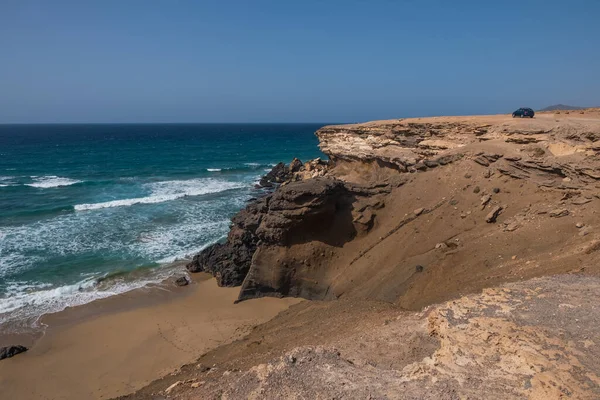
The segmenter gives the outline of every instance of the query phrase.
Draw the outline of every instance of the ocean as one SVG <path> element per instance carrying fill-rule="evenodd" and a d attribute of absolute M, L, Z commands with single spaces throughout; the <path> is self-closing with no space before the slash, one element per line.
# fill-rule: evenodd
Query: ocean
<path fill-rule="evenodd" d="M 193 255 L 205 247 L 226 237 L 231 218 L 249 199 L 262 193 L 254 184 L 278 161 L 290 162 L 293 156 L 305 160 L 321 156 L 314 132 L 325 124 L 99 124 L 95 125 L 0 125 L 0 327 L 15 329 L 35 325 L 39 316 L 163 281 L 175 272 L 172 265 Z"/>

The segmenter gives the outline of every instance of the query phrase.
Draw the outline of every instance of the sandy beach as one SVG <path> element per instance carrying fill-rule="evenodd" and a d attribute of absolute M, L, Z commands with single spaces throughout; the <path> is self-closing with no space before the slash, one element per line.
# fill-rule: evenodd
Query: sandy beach
<path fill-rule="evenodd" d="M 20 339 L 32 347 L 29 351 L 0 363 L 0 399 L 106 399 L 132 392 L 154 380 L 172 372 L 182 365 L 192 362 L 205 352 L 218 346 L 243 337 L 256 325 L 266 322 L 299 300 L 266 298 L 233 304 L 239 292 L 238 288 L 219 288 L 215 280 L 204 274 L 194 276 L 195 281 L 191 285 L 181 288 L 169 286 L 138 290 L 44 317 L 42 322 L 48 325 L 44 335 L 39 338 L 0 335 L 0 344 L 5 345 Z"/>

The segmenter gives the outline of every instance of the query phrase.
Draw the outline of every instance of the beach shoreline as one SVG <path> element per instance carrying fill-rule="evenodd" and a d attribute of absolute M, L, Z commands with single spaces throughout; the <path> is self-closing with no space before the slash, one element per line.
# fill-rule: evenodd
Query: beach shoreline
<path fill-rule="evenodd" d="M 38 333 L 0 334 L 0 345 L 21 344 L 31 348 L 25 353 L 0 362 L 0 376 L 1 398 L 37 398 L 94 399 L 109 398 L 130 393 L 196 359 L 207 351 L 245 336 L 255 326 L 267 321 L 299 300 L 266 298 L 234 305 L 238 288 L 220 288 L 209 274 L 194 274 L 190 286 L 178 287 L 168 280 L 159 285 L 154 285 L 43 316 L 40 322 L 46 327 Z M 32 385 L 30 376 L 47 376 Z"/>

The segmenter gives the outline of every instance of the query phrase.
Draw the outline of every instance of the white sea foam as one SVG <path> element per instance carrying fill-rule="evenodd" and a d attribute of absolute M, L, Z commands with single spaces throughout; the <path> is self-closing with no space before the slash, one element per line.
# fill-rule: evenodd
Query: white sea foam
<path fill-rule="evenodd" d="M 163 264 L 167 264 L 182 260 L 189 259 L 193 256 L 199 253 L 206 248 L 212 245 L 222 239 L 226 237 L 226 235 L 223 235 L 216 240 L 212 241 L 201 246 L 186 250 L 179 253 L 171 256 L 165 257 L 156 262 Z"/>
<path fill-rule="evenodd" d="M 8 287 L 6 297 L 0 299 L 0 325 L 7 323 L 19 321 L 27 321 L 36 323 L 38 318 L 45 314 L 58 312 L 70 307 L 86 304 L 96 300 L 116 295 L 163 281 L 173 275 L 177 270 L 170 268 L 160 268 L 142 279 L 128 280 L 119 277 L 107 285 L 103 282 L 99 284 L 98 277 L 90 277 L 71 285 L 50 288 L 48 284 L 28 284 L 24 282 L 16 282 Z"/>
<path fill-rule="evenodd" d="M 227 211 L 242 208 L 250 194 L 244 190 L 212 196 L 205 201 L 169 202 L 168 213 L 129 212 L 128 208 L 114 209 L 110 212 L 83 212 L 65 213 L 27 224 L 0 227 L 0 280 L 6 281 L 18 280 L 27 281 L 19 276 L 36 276 L 35 269 L 49 267 L 52 271 L 56 262 L 61 263 L 81 254 L 92 257 L 114 254 L 120 266 L 100 265 L 95 272 L 83 266 L 81 276 L 78 271 L 64 277 L 70 284 L 58 284 L 47 274 L 41 274 L 39 279 L 52 283 L 13 282 L 10 290 L 5 286 L 0 289 L 0 324 L 7 322 L 18 324 L 23 320 L 31 321 L 44 314 L 62 310 L 67 307 L 84 304 L 164 280 L 171 268 L 156 268 L 156 272 L 128 275 L 124 277 L 113 278 L 97 283 L 100 274 L 114 268 L 130 268 L 122 260 L 132 260 L 136 263 L 170 263 L 193 255 L 202 250 L 202 244 L 209 245 L 226 233 L 230 222 Z M 144 197 L 169 196 L 176 198 L 189 195 L 213 193 L 236 188 L 251 188 L 250 180 L 234 182 L 213 178 L 169 181 L 149 183 L 142 186 Z"/>
<path fill-rule="evenodd" d="M 25 185 L 37 188 L 54 188 L 58 187 L 67 186 L 83 182 L 79 180 L 67 178 L 55 176 L 45 176 L 41 177 L 32 177 L 34 182 Z"/>
<path fill-rule="evenodd" d="M 219 172 L 223 170 L 220 168 L 207 168 L 206 170 L 209 172 Z"/>
<path fill-rule="evenodd" d="M 15 186 L 14 182 L 12 182 L 12 179 L 16 178 L 12 176 L 0 176 L 0 187 L 6 187 Z"/>
<path fill-rule="evenodd" d="M 178 181 L 177 180 L 152 183 L 147 185 L 151 190 L 151 195 L 144 197 L 109 201 L 107 202 L 75 205 L 75 210 L 80 211 L 92 210 L 115 207 L 128 206 L 139 204 L 149 204 L 160 203 L 174 200 L 188 196 L 196 196 L 213 193 L 221 192 L 227 190 L 245 187 L 243 183 L 237 182 L 222 181 L 208 178 L 210 179 L 197 179 Z"/>

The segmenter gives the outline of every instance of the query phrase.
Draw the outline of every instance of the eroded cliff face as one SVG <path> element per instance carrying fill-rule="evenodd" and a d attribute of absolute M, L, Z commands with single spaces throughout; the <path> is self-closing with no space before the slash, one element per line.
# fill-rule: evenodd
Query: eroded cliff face
<path fill-rule="evenodd" d="M 250 204 L 235 217 L 226 243 L 212 246 L 197 256 L 187 269 L 214 273 L 221 285 L 234 286 L 241 284 L 240 300 L 260 296 L 297 296 L 313 299 L 331 299 L 346 296 L 398 302 L 405 307 L 416 308 L 497 283 L 581 268 L 581 248 L 592 248 L 599 237 L 596 232 L 600 176 L 600 116 L 566 117 L 542 115 L 532 120 L 513 119 L 508 116 L 447 117 L 383 121 L 361 124 L 324 127 L 317 132 L 321 149 L 330 158 L 330 162 L 292 163 L 274 191 Z M 597 270 L 597 252 L 591 251 L 584 256 L 585 270 Z"/>

